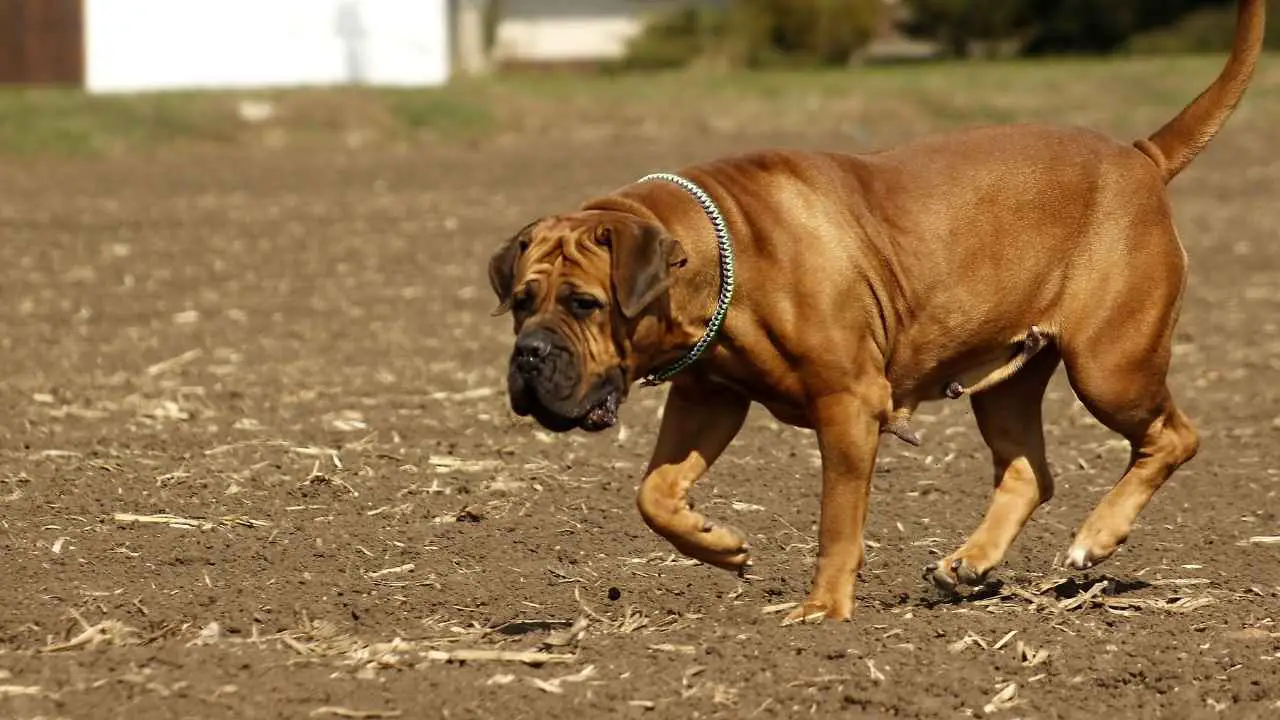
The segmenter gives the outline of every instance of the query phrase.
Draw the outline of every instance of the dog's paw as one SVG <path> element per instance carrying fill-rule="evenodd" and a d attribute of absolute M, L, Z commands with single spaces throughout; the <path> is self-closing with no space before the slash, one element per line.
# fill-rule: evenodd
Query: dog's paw
<path fill-rule="evenodd" d="M 674 544 L 683 554 L 712 566 L 741 574 L 751 569 L 750 548 L 746 534 L 734 526 L 702 520 L 698 525 L 697 532 L 673 539 Z"/>
<path fill-rule="evenodd" d="M 1118 546 L 1108 549 L 1098 550 L 1077 542 L 1068 551 L 1064 563 L 1065 568 L 1077 571 L 1084 571 L 1092 569 L 1109 559 L 1117 550 Z"/>
<path fill-rule="evenodd" d="M 679 552 L 688 557 L 718 568 L 743 573 L 750 565 L 749 545 L 745 533 L 733 526 L 714 522 L 692 509 L 691 505 L 685 504 L 669 511 L 655 511 L 651 508 L 645 519 L 651 528 L 670 542 Z"/>
<path fill-rule="evenodd" d="M 1085 571 L 1094 567 L 1096 563 L 1091 557 L 1087 548 L 1081 547 L 1072 547 L 1068 552 L 1065 560 L 1063 564 L 1066 569 L 1080 571 Z"/>
<path fill-rule="evenodd" d="M 1090 570 L 1111 558 L 1127 538 L 1127 531 L 1123 534 L 1085 528 L 1077 536 L 1065 557 L 1064 564 L 1067 569 L 1081 571 Z"/>
<path fill-rule="evenodd" d="M 781 622 L 782 627 L 800 624 L 819 624 L 828 620 L 841 621 L 850 621 L 853 614 L 853 607 L 852 596 L 844 601 L 834 598 L 819 598 L 812 596 L 790 612 Z"/>
<path fill-rule="evenodd" d="M 948 557 L 941 561 L 928 564 L 924 571 L 924 579 L 932 583 L 939 591 L 951 595 L 958 594 L 962 587 L 976 588 L 985 584 L 990 573 L 990 569 L 980 571 L 971 565 L 968 560 L 956 557 Z"/>

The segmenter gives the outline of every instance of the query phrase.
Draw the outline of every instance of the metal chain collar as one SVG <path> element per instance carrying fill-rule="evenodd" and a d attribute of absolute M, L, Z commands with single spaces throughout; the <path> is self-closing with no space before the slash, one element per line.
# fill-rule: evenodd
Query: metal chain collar
<path fill-rule="evenodd" d="M 654 173 L 640 178 L 637 183 L 658 180 L 670 182 L 687 191 L 699 204 L 714 228 L 720 262 L 720 288 L 716 307 L 704 333 L 694 346 L 680 359 L 665 369 L 649 373 L 642 381 L 643 386 L 655 386 L 669 379 L 696 361 L 712 343 L 721 328 L 729 308 L 735 287 L 734 250 L 730 233 L 726 221 L 710 195 L 696 184 L 683 177 L 669 173 Z"/>

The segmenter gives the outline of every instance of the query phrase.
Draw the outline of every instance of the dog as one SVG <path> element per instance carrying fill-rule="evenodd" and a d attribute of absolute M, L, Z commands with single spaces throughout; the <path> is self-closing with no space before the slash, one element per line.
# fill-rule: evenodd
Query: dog
<path fill-rule="evenodd" d="M 1075 393 L 1095 419 L 1130 442 L 1128 469 L 1078 529 L 1064 563 L 1081 571 L 1107 560 L 1126 541 L 1139 514 L 1174 471 L 1198 453 L 1198 432 L 1176 404 L 1166 380 L 1189 264 L 1173 221 L 1166 186 L 1206 147 L 1241 101 L 1260 56 L 1265 24 L 1265 0 L 1240 0 L 1234 46 L 1219 77 L 1178 115 L 1146 139 L 1126 144 L 1087 129 L 1026 124 L 980 127 L 924 138 L 899 147 L 862 155 L 774 150 L 745 153 L 643 178 L 564 213 L 537 218 L 504 242 L 489 259 L 488 278 L 499 303 L 494 316 L 511 313 L 515 338 L 506 377 L 511 409 L 554 432 L 609 429 L 634 383 L 670 384 L 657 440 L 635 500 L 644 523 L 686 556 L 738 573 L 751 565 L 745 534 L 694 511 L 688 494 L 739 432 L 754 402 L 783 422 L 815 431 L 822 467 L 817 560 L 808 594 L 784 623 L 851 619 L 873 468 L 882 436 L 919 444 L 909 420 L 921 403 L 968 398 L 993 461 L 995 488 L 984 518 L 960 548 L 925 569 L 926 578 L 948 593 L 982 584 L 1040 505 L 1051 499 L 1055 485 L 1046 461 L 1040 405 L 1051 377 L 1062 364 Z"/>

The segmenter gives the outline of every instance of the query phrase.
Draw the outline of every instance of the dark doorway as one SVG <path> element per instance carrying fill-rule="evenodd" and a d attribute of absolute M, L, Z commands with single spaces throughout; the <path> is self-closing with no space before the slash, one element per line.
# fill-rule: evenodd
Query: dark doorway
<path fill-rule="evenodd" d="M 21 85 L 65 85 L 84 86 L 84 47 L 83 0 L 0 0 L 0 84 Z"/>

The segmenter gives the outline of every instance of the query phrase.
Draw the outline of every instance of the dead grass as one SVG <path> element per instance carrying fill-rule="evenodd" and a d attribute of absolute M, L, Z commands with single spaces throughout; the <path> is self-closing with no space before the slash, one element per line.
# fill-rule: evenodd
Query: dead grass
<path fill-rule="evenodd" d="M 1102 610 L 1114 615 L 1131 616 L 1147 611 L 1175 614 L 1191 613 L 1219 601 L 1207 591 L 1202 593 L 1160 593 L 1163 588 L 1191 587 L 1208 584 L 1208 580 L 1195 578 L 1160 580 L 1138 585 L 1107 577 L 1085 584 L 1073 579 L 1055 578 L 1032 586 L 1004 585 L 985 591 L 979 590 L 971 601 L 972 606 L 994 612 L 1005 610 L 1027 611 L 1054 617 L 1090 610 Z"/>
<path fill-rule="evenodd" d="M 285 91 L 172 93 L 95 97 L 68 90 L 0 90 L 0 155 L 102 155 L 191 146 L 280 148 L 318 144 L 356 150 L 379 146 L 552 134 L 585 140 L 607 138 L 623 131 L 632 136 L 651 136 L 675 130 L 724 133 L 747 132 L 837 131 L 869 144 L 885 129 L 915 131 L 980 123 L 1042 120 L 1147 130 L 1193 98 L 1218 73 L 1224 58 L 1209 55 L 939 64 L 863 68 L 843 71 L 779 71 L 748 73 L 685 72 L 624 75 L 514 75 L 426 90 L 321 89 Z M 1280 107 L 1280 70 L 1265 61 L 1241 113 L 1264 119 Z M 1101 109 L 1099 95 L 1125 99 Z"/>
<path fill-rule="evenodd" d="M 629 606 L 618 616 L 597 612 L 576 593 L 582 614 L 572 620 L 516 620 L 492 626 L 435 615 L 418 621 L 420 638 L 369 640 L 350 633 L 331 621 L 306 619 L 299 629 L 263 635 L 255 628 L 249 637 L 227 635 L 217 620 L 200 627 L 166 628 L 150 635 L 115 619 L 88 623 L 77 610 L 69 611 L 79 628 L 68 633 L 66 640 L 51 642 L 25 652 L 44 655 L 92 650 L 105 646 L 147 645 L 166 636 L 188 648 L 215 648 L 238 644 L 280 649 L 292 658 L 288 664 L 322 662 L 366 680 L 387 669 L 423 670 L 440 665 L 516 665 L 531 668 L 578 663 L 582 646 L 596 638 L 667 632 L 680 623 L 681 617 L 656 620 Z M 546 693 L 561 694 L 565 684 L 584 682 L 597 675 L 594 665 L 586 665 L 574 672 L 553 677 L 529 676 L 523 680 Z M 42 692 L 38 686 L 0 685 L 0 694 L 16 695 Z M 650 647 L 657 652 L 691 653 L 693 648 L 653 642 Z M 347 715 L 346 708 L 328 707 L 315 712 L 347 717 L 380 717 L 384 715 Z M 509 672 L 493 676 L 488 684 L 505 684 L 519 679 Z M 407 570 L 392 568 L 368 574 L 370 578 Z M 173 517 L 159 517 L 155 522 L 174 523 Z"/>
<path fill-rule="evenodd" d="M 270 525 L 270 523 L 245 517 L 233 516 L 228 516 L 212 519 L 183 517 L 170 514 L 142 515 L 131 513 L 115 513 L 112 517 L 114 521 L 124 524 L 158 524 L 174 528 L 208 530 L 220 527 L 224 528 L 237 527 L 260 527 Z"/>
<path fill-rule="evenodd" d="M 66 641 L 52 643 L 40 649 L 41 653 L 56 653 L 84 649 L 92 650 L 104 645 L 124 646 L 142 644 L 144 640 L 138 630 L 118 620 L 109 619 L 93 624 L 88 623 L 79 613 L 73 610 L 71 613 L 81 628 L 79 632 Z"/>

